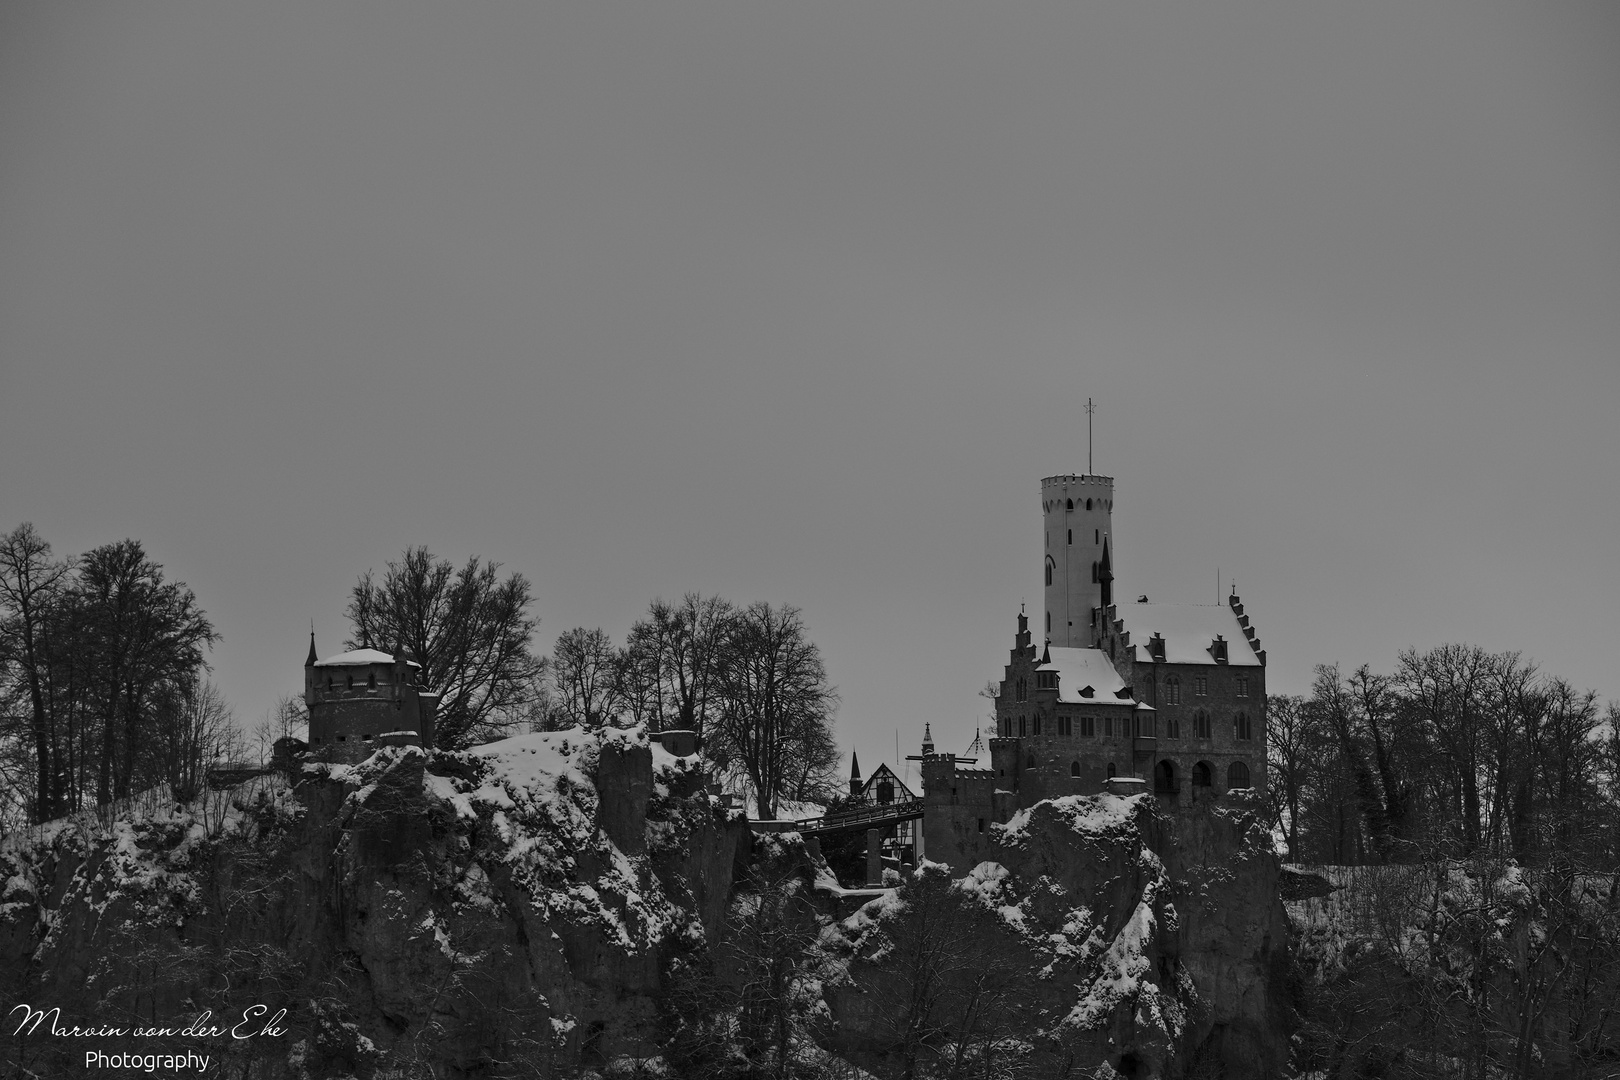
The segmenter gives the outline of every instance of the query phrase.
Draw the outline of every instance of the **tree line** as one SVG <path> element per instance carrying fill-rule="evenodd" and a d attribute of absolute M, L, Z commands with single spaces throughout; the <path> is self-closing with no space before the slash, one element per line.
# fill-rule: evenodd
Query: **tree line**
<path fill-rule="evenodd" d="M 353 630 L 344 647 L 398 651 L 421 664 L 425 688 L 441 693 L 435 740 L 439 748 L 456 749 L 525 730 L 640 725 L 653 732 L 674 728 L 696 732 L 711 766 L 732 786 L 748 790 L 760 817 L 774 817 L 782 799 L 823 799 L 835 793 L 839 753 L 831 727 L 838 698 L 797 607 L 760 602 L 739 605 L 717 596 L 688 593 L 675 603 L 656 598 L 619 646 L 600 628 L 575 627 L 559 634 L 549 655 L 534 652 L 531 584 L 520 574 L 499 575 L 499 564 L 473 558 L 459 568 L 422 547 L 413 547 L 378 574 L 368 570 L 353 587 L 346 613 Z"/>
<path fill-rule="evenodd" d="M 189 798 L 201 785 L 203 770 L 230 729 L 229 711 L 217 690 L 206 680 L 206 653 L 219 636 L 185 583 L 166 580 L 161 566 L 150 559 L 139 542 L 128 539 L 106 544 L 77 557 L 60 558 L 27 522 L 0 538 L 0 775 L 7 803 L 0 811 L 6 818 L 44 821 L 167 783 L 179 797 Z"/>
<path fill-rule="evenodd" d="M 1490 855 L 1529 865 L 1553 858 L 1612 869 L 1620 863 L 1620 706 L 1600 707 L 1595 692 L 1581 691 L 1515 652 L 1493 653 L 1468 645 L 1445 645 L 1425 651 L 1410 649 L 1400 654 L 1394 671 L 1385 675 L 1363 665 L 1347 675 L 1336 665 L 1318 666 L 1310 695 L 1272 697 L 1268 703 L 1269 791 L 1290 861 L 1335 864 L 1384 863 Z"/>

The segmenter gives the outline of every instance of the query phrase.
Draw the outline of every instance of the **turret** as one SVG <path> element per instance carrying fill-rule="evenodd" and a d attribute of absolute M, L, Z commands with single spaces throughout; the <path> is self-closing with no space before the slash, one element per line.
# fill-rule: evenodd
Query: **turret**
<path fill-rule="evenodd" d="M 1074 648 L 1094 647 L 1102 633 L 1101 610 L 1112 603 L 1113 555 L 1111 549 L 1111 516 L 1113 505 L 1113 477 L 1068 474 L 1048 477 L 1041 480 L 1044 529 L 1044 562 L 1045 637 L 1054 646 Z"/>
<path fill-rule="evenodd" d="M 935 745 L 932 739 L 931 732 L 931 724 L 925 722 L 925 731 L 921 747 L 921 754 L 926 757 L 935 753 Z"/>
<path fill-rule="evenodd" d="M 849 784 L 849 791 L 851 796 L 858 796 L 861 794 L 862 784 L 858 762 L 858 754 L 852 750 L 852 766 Z"/>

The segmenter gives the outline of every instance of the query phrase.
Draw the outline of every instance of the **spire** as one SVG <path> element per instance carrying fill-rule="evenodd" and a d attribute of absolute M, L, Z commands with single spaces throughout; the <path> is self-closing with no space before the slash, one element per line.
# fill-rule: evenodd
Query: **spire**
<path fill-rule="evenodd" d="M 315 665 L 318 659 L 315 645 L 313 625 L 312 624 L 310 634 L 310 644 L 305 665 L 307 667 L 311 667 Z"/>
<path fill-rule="evenodd" d="M 1106 536 L 1103 540 L 1103 549 L 1099 572 L 1099 578 L 1101 585 L 1101 599 L 1102 605 L 1105 609 L 1112 604 L 1112 584 L 1113 576 L 1111 568 L 1110 545 Z"/>
<path fill-rule="evenodd" d="M 852 750 L 852 766 L 849 784 L 849 788 L 851 796 L 857 796 L 861 794 L 862 784 L 858 762 L 858 753 Z"/>
<path fill-rule="evenodd" d="M 935 748 L 931 733 L 931 724 L 925 722 L 925 731 L 921 748 L 921 753 L 925 756 L 935 753 Z"/>

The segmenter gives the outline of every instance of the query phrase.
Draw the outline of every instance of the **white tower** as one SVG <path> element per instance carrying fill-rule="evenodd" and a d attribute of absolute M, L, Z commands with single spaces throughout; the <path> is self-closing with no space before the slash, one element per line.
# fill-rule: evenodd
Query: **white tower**
<path fill-rule="evenodd" d="M 1045 613 L 1044 636 L 1055 647 L 1093 647 L 1098 641 L 1103 625 L 1102 609 L 1113 603 L 1112 590 L 1114 551 L 1111 536 L 1111 513 L 1113 506 L 1113 477 L 1071 474 L 1047 477 L 1041 481 L 1045 545 L 1043 565 Z"/>

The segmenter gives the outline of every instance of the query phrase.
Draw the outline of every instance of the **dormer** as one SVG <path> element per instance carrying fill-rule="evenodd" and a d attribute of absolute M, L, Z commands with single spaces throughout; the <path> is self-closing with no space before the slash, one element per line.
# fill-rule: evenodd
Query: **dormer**
<path fill-rule="evenodd" d="M 1041 690 L 1057 691 L 1059 687 L 1059 672 L 1053 671 L 1036 671 L 1036 689 Z"/>
<path fill-rule="evenodd" d="M 1094 687 L 1087 685 L 1079 690 L 1079 695 L 1081 698 L 1090 699 L 1094 697 L 1095 693 Z"/>
<path fill-rule="evenodd" d="M 1153 636 L 1147 643 L 1147 649 L 1152 660 L 1161 663 L 1165 662 L 1166 656 L 1166 641 L 1159 632 L 1155 632 Z"/>
<path fill-rule="evenodd" d="M 1228 645 L 1223 635 L 1217 634 L 1208 650 L 1216 663 L 1223 664 L 1228 662 Z"/>
<path fill-rule="evenodd" d="M 1131 700 L 1133 697 L 1133 687 L 1126 686 L 1115 692 L 1116 699 L 1125 700 Z"/>

